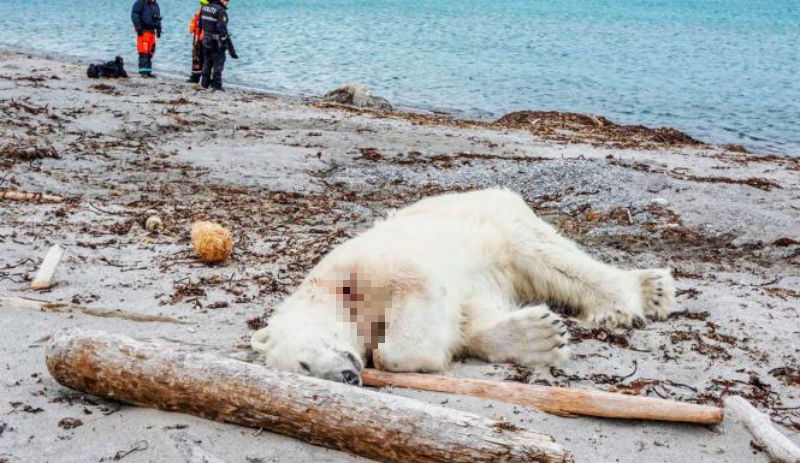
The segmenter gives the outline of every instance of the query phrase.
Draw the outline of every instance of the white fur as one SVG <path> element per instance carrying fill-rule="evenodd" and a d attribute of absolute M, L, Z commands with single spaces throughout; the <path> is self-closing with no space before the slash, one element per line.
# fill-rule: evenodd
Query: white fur
<path fill-rule="evenodd" d="M 375 353 L 376 366 L 391 371 L 435 371 L 447 368 L 454 354 L 463 352 L 493 362 L 514 362 L 527 366 L 554 364 L 567 357 L 567 334 L 561 318 L 544 305 L 529 305 L 541 301 L 572 308 L 587 325 L 612 327 L 629 325 L 645 317 L 664 318 L 674 298 L 674 283 L 668 269 L 622 270 L 593 259 L 532 212 L 519 195 L 506 190 L 494 189 L 427 198 L 392 214 L 361 235 L 336 247 L 313 269 L 299 288 L 278 307 L 268 326 L 253 335 L 253 347 L 264 352 L 267 363 L 275 367 L 340 381 L 345 371 L 359 371 L 370 353 Z M 385 333 L 375 330 L 384 326 L 371 323 L 385 319 Z"/>

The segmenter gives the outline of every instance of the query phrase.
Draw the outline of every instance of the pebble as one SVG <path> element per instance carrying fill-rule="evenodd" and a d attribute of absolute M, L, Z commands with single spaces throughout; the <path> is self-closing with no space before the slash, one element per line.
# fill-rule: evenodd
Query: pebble
<path fill-rule="evenodd" d="M 147 231 L 152 232 L 156 232 L 161 229 L 163 225 L 161 219 L 157 215 L 153 215 L 148 217 L 145 223 L 145 227 Z"/>

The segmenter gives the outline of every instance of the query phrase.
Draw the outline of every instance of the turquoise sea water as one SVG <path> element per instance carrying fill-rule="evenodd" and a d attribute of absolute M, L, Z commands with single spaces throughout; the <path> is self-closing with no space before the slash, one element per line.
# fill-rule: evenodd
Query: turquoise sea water
<path fill-rule="evenodd" d="M 227 80 L 287 94 L 320 95 L 344 82 L 361 82 L 396 105 L 453 112 L 462 117 L 494 118 L 511 111 L 525 109 L 569 111 L 600 114 L 618 122 L 673 126 L 706 141 L 741 144 L 756 151 L 800 155 L 800 0 L 473 0 L 230 0 L 230 24 L 241 60 L 228 62 Z M 129 16 L 132 0 L 0 0 L 0 45 L 101 60 L 123 54 L 130 70 L 135 70 L 135 43 Z M 165 31 L 154 61 L 156 72 L 188 73 L 190 63 L 188 22 L 199 4 L 191 0 L 161 0 Z"/>

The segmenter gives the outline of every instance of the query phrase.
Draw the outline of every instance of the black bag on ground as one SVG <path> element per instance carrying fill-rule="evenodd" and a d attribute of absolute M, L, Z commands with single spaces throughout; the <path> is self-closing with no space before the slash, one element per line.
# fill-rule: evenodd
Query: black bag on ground
<path fill-rule="evenodd" d="M 90 64 L 87 70 L 87 76 L 90 78 L 127 78 L 128 76 L 124 68 L 123 57 L 117 56 L 115 60 L 100 64 Z"/>

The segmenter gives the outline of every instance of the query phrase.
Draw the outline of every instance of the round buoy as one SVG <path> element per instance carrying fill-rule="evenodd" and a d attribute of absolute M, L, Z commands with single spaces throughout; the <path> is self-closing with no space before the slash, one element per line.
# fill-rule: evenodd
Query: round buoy
<path fill-rule="evenodd" d="M 210 263 L 220 262 L 228 258 L 231 254 L 233 243 L 231 235 L 227 229 L 216 223 L 205 221 L 198 221 L 192 224 L 191 235 L 192 244 L 195 251 L 202 261 Z"/>

